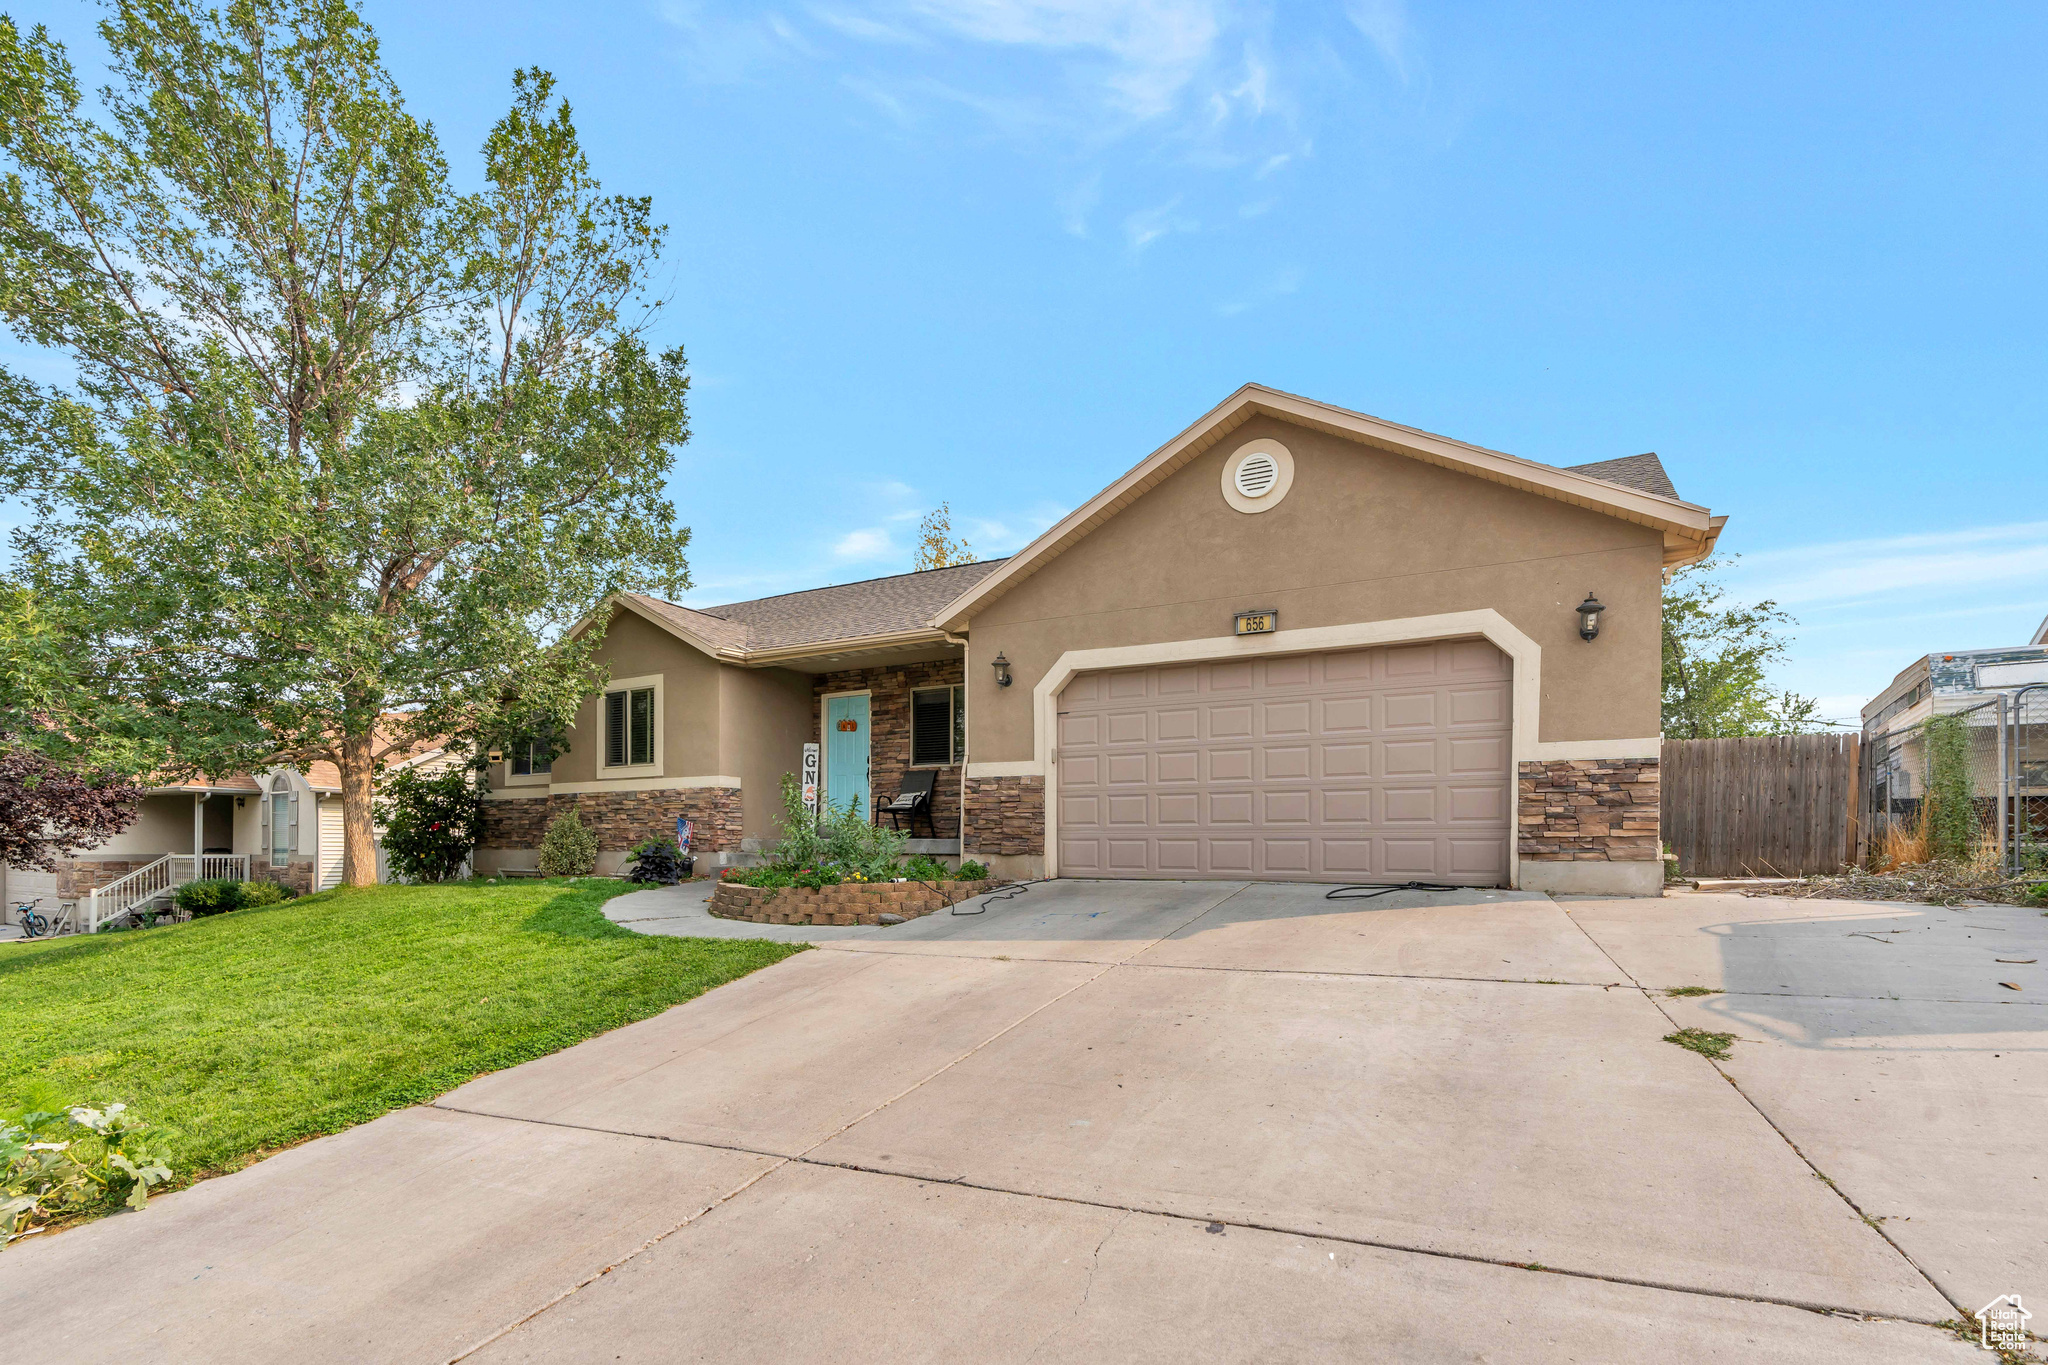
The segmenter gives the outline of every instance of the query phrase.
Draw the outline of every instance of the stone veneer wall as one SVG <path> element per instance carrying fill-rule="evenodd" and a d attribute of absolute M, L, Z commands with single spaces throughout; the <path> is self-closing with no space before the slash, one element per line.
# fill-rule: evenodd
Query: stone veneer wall
<path fill-rule="evenodd" d="M 55 869 L 56 893 L 63 900 L 82 899 L 93 891 L 156 861 L 161 855 L 136 855 L 130 858 L 93 859 L 89 858 L 59 860 Z"/>
<path fill-rule="evenodd" d="M 558 813 L 574 807 L 583 823 L 595 833 L 600 852 L 623 852 L 658 834 L 673 836 L 678 815 L 693 820 L 693 853 L 729 852 L 739 849 L 742 829 L 741 792 L 733 786 L 636 791 L 559 794 L 489 799 L 485 804 L 481 849 L 537 849 L 548 824 Z"/>
<path fill-rule="evenodd" d="M 267 855 L 251 854 L 250 876 L 252 880 L 275 882 L 286 886 L 302 896 L 313 893 L 316 867 L 314 858 L 291 858 L 284 867 L 273 867 Z"/>
<path fill-rule="evenodd" d="M 1045 782 L 1042 776 L 969 778 L 966 785 L 966 832 L 962 849 L 967 856 L 1012 855 L 1042 856 L 1045 851 Z"/>
<path fill-rule="evenodd" d="M 1519 854 L 1524 861 L 1661 862 L 1659 761 L 1655 758 L 1540 761 L 1519 763 Z"/>
<path fill-rule="evenodd" d="M 829 692 L 871 691 L 871 793 L 876 805 L 885 804 L 897 795 L 911 762 L 911 691 L 919 688 L 964 685 L 964 660 L 958 657 L 929 662 L 819 674 L 814 683 L 812 742 L 821 742 L 822 697 Z M 960 835 L 959 765 L 938 767 L 932 806 L 933 828 L 937 837 L 951 838 Z"/>

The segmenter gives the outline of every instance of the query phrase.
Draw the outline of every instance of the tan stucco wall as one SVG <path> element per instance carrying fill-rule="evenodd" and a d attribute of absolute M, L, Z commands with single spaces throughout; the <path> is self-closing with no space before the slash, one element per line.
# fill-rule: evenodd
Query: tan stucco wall
<path fill-rule="evenodd" d="M 721 664 L 623 607 L 612 616 L 605 639 L 594 654 L 615 681 L 658 675 L 663 677 L 661 764 L 655 773 L 635 771 L 631 777 L 695 777 L 721 774 L 718 717 Z M 567 737 L 568 749 L 553 764 L 554 783 L 603 781 L 601 693 L 586 698 Z M 505 786 L 503 764 L 492 767 L 493 785 Z"/>
<path fill-rule="evenodd" d="M 803 745 L 812 738 L 812 684 L 810 676 L 782 669 L 748 669 L 721 666 L 723 702 L 720 714 L 721 772 L 741 778 L 744 838 L 779 838 L 780 782 L 783 774 L 800 772 Z"/>
<path fill-rule="evenodd" d="M 193 851 L 193 797 L 183 794 L 148 795 L 139 802 L 135 820 L 126 828 L 104 843 L 88 851 L 91 856 L 117 857 L 147 854 L 152 857 L 168 853 L 189 853 Z"/>
<path fill-rule="evenodd" d="M 1662 537 L 1652 529 L 1263 416 L 1245 424 L 979 613 L 970 621 L 970 763 L 1027 761 L 1033 757 L 1032 689 L 1063 651 L 1225 636 L 1238 610 L 1277 607 L 1283 631 L 1492 608 L 1534 639 L 1543 650 L 1540 742 L 1644 738 L 1660 732 Z M 1222 469 L 1231 452 L 1260 436 L 1281 440 L 1296 461 L 1293 486 L 1280 506 L 1254 516 L 1231 509 L 1221 494 Z M 1574 608 L 1590 590 L 1609 607 L 1597 642 L 1580 641 Z M 998 690 L 987 663 L 1000 649 L 1011 660 L 1015 686 Z"/>

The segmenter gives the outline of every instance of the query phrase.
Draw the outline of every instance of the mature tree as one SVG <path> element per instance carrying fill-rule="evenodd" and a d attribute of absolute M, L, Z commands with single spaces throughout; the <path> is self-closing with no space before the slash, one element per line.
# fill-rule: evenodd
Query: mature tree
<path fill-rule="evenodd" d="M 924 517 L 919 526 L 919 539 L 915 556 L 913 571 L 917 572 L 973 562 L 973 551 L 966 541 L 952 539 L 949 503 L 942 503 Z"/>
<path fill-rule="evenodd" d="M 89 113 L 62 46 L 0 17 L 0 316 L 22 341 L 69 353 L 76 378 L 54 386 L 0 374 L 0 465 L 35 502 L 38 524 L 17 543 L 40 600 L 95 651 L 95 666 L 166 722 L 177 760 L 211 771 L 329 758 L 342 775 L 347 880 L 373 881 L 372 775 L 391 747 L 429 736 L 497 735 L 515 711 L 530 728 L 566 720 L 595 677 L 588 655 L 601 631 L 567 641 L 562 628 L 619 589 L 684 590 L 687 539 L 661 489 L 686 432 L 684 356 L 649 349 L 644 291 L 664 237 L 647 200 L 603 195 L 548 74 L 517 72 L 512 107 L 483 144 L 480 192 L 457 194 L 432 128 L 407 112 L 368 27 L 346 0 L 232 0 L 217 12 L 180 0 L 122 0 L 101 24 L 112 80 Z"/>
<path fill-rule="evenodd" d="M 1823 728 L 1814 699 L 1770 688 L 1765 675 L 1786 657 L 1789 643 L 1779 628 L 1795 624 L 1790 616 L 1768 600 L 1747 606 L 1726 604 L 1726 590 L 1708 576 L 1725 565 L 1711 559 L 1675 570 L 1663 593 L 1663 733 L 1670 738 L 1690 739 L 1797 733 Z"/>

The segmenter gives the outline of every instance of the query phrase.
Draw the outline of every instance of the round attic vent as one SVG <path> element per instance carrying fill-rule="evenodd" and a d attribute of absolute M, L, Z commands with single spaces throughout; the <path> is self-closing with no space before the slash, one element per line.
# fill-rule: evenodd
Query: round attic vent
<path fill-rule="evenodd" d="M 1241 496 L 1250 499 L 1261 498 L 1273 489 L 1280 476 L 1280 468 L 1273 456 L 1264 452 L 1254 452 L 1240 461 L 1234 476 L 1235 488 Z"/>

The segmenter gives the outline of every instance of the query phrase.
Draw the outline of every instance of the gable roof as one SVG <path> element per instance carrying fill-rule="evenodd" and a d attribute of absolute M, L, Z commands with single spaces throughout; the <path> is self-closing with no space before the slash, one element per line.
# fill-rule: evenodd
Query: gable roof
<path fill-rule="evenodd" d="M 943 638 L 930 617 L 1006 561 L 989 560 L 790 593 L 700 609 L 686 607 L 642 594 L 620 594 L 616 601 L 718 658 L 735 663 L 755 663 L 816 652 L 825 647 Z"/>
<path fill-rule="evenodd" d="M 1339 437 L 1658 529 L 1663 533 L 1665 566 L 1694 562 L 1710 553 L 1726 517 L 1678 499 L 1674 492 L 1655 490 L 1616 477 L 1611 467 L 1624 464 L 1634 480 L 1647 478 L 1646 459 L 1669 490 L 1670 484 L 1654 454 L 1598 463 L 1610 470 L 1604 475 L 1543 464 L 1256 384 L 1247 384 L 936 613 L 930 623 L 951 630 L 963 630 L 975 610 L 985 606 L 1256 416 L 1267 415 Z"/>
<path fill-rule="evenodd" d="M 1668 474 L 1655 452 L 1565 467 L 1568 471 L 1583 474 L 1668 498 L 1677 499 L 1678 495 Z"/>

